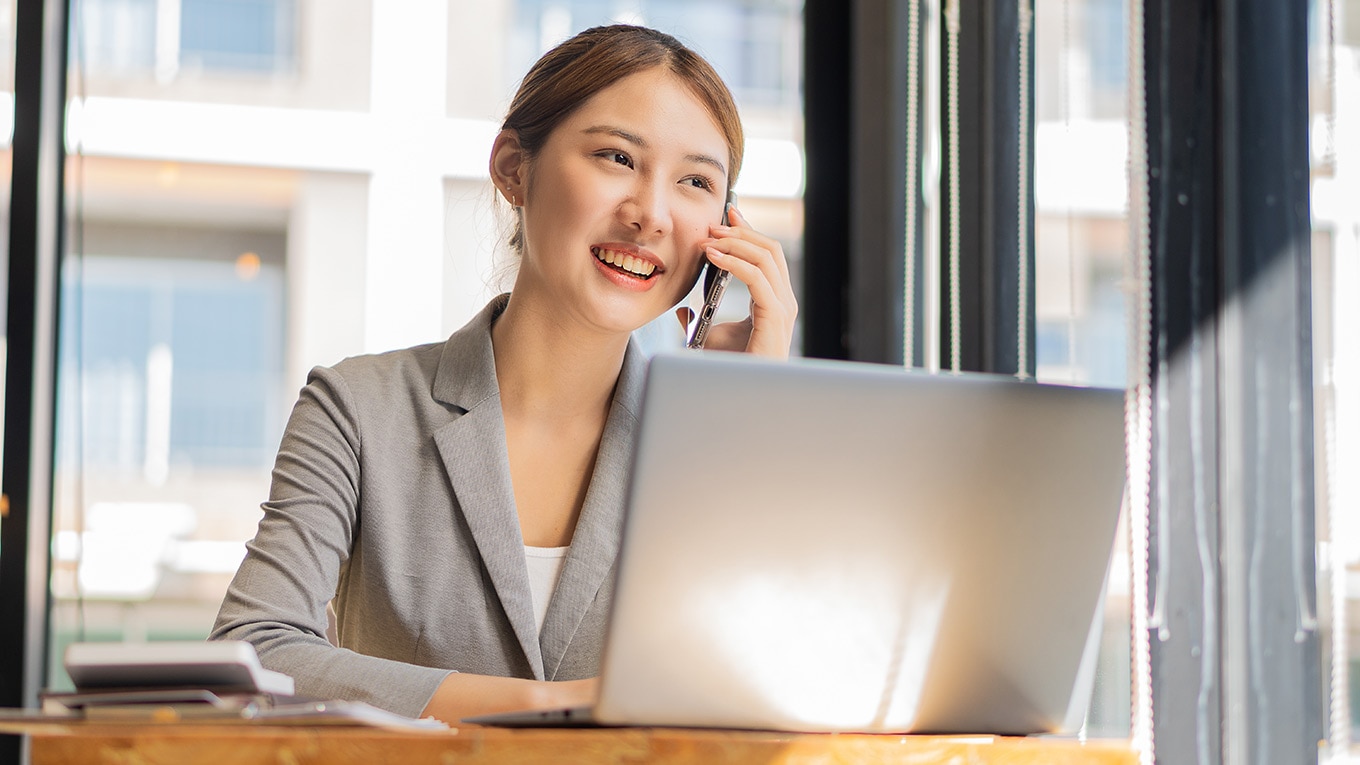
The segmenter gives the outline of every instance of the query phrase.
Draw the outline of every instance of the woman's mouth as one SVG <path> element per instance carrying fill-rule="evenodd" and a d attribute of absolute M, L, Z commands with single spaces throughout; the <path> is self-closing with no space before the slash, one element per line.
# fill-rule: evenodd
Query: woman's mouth
<path fill-rule="evenodd" d="M 647 260 L 629 253 L 601 247 L 592 247 L 592 252 L 597 259 L 614 270 L 635 278 L 646 280 L 650 279 L 656 271 L 656 266 Z"/>

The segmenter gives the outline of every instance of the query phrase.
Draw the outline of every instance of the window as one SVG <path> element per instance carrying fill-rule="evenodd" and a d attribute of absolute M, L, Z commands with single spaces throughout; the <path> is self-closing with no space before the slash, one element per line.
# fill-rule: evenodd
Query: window
<path fill-rule="evenodd" d="M 68 207 L 72 228 L 64 289 L 54 558 L 50 685 L 62 687 L 61 648 L 73 639 L 144 640 L 205 637 L 259 518 L 280 433 L 308 370 L 353 355 L 439 340 L 466 322 L 495 292 L 497 223 L 490 211 L 486 160 L 502 111 L 549 29 L 565 35 L 612 18 L 618 4 L 569 3 L 564 27 L 547 4 L 535 4 L 530 25 L 517 1 L 410 5 L 366 0 L 155 0 L 87 0 L 77 5 L 83 42 L 73 52 Z M 734 51 L 719 64 L 732 69 L 749 130 L 742 207 L 795 254 L 800 227 L 799 7 L 789 2 L 705 5 L 704 12 L 726 31 L 690 42 Z M 689 5 L 678 2 L 643 4 L 640 11 L 689 20 Z M 726 305 L 744 311 L 746 298 L 732 294 Z"/>
<path fill-rule="evenodd" d="M 292 67 L 295 32 L 295 9 L 292 0 L 181 0 L 180 63 L 182 67 L 251 72 L 288 72 Z"/>
<path fill-rule="evenodd" d="M 226 73 L 290 73 L 294 67 L 296 9 L 293 0 L 79 0 L 73 3 L 73 47 L 91 70 L 105 74 L 142 75 L 153 72 L 160 81 L 172 80 L 181 70 Z"/>
<path fill-rule="evenodd" d="M 65 422 L 66 444 L 79 445 L 83 453 L 66 453 L 61 470 L 116 470 L 134 466 L 153 484 L 163 483 L 172 464 L 200 469 L 269 467 L 280 431 L 282 346 L 276 328 L 283 323 L 281 270 L 277 264 L 262 265 L 256 252 L 246 251 L 221 261 L 89 256 L 69 270 L 65 279 L 63 366 L 76 371 L 64 383 L 61 411 L 71 417 L 83 409 L 69 397 L 85 394 L 84 422 Z"/>
<path fill-rule="evenodd" d="M 1338 0 L 1317 0 L 1310 4 L 1310 97 L 1312 176 L 1313 343 L 1314 347 L 1317 524 L 1318 604 L 1323 633 L 1325 716 L 1329 724 L 1329 750 L 1335 758 L 1360 756 L 1360 479 L 1349 466 L 1360 460 L 1360 321 L 1353 296 L 1360 290 L 1360 216 L 1355 208 L 1356 189 L 1360 187 L 1360 114 L 1360 4 Z"/>
<path fill-rule="evenodd" d="M 1123 388 L 1128 384 L 1125 264 L 1129 256 L 1127 147 L 1129 138 L 1127 109 L 1128 6 L 1125 0 L 1036 0 L 1034 33 L 1036 126 L 1034 139 L 1036 376 L 1041 381 Z M 1126 540 L 1121 531 L 1112 565 L 1094 693 L 1087 720 L 1088 735 L 1125 738 L 1130 732 L 1130 594 Z"/>
<path fill-rule="evenodd" d="M 155 67 L 157 51 L 157 0 L 83 0 L 78 6 L 78 14 L 73 17 L 74 40 L 91 67 L 118 72 L 149 71 Z"/>
<path fill-rule="evenodd" d="M 515 0 L 511 72 L 523 73 L 546 48 L 589 26 L 618 22 L 650 25 L 671 33 L 706 57 L 724 78 L 744 107 L 779 107 L 796 110 L 800 107 L 799 94 L 802 34 L 799 12 L 801 4 L 792 0 L 696 0 Z"/>

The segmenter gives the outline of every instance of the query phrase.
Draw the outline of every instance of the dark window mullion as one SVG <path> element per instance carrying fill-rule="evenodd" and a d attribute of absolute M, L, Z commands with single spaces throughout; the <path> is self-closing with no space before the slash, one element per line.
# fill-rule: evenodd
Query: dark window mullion
<path fill-rule="evenodd" d="M 942 165 L 941 224 L 941 368 L 952 369 L 957 358 L 959 370 L 1033 376 L 1035 366 L 1034 273 L 1033 138 L 1033 76 L 1021 77 L 1034 69 L 1033 44 L 1025 46 L 1025 62 L 1020 61 L 1022 33 L 1032 40 L 1032 24 L 1021 25 L 1031 0 L 1000 0 L 984 3 L 957 0 L 957 51 L 951 57 L 949 27 L 953 3 L 947 3 L 941 23 L 944 34 L 942 133 L 946 142 Z M 957 112 L 950 113 L 950 59 L 957 60 Z M 957 193 L 950 194 L 951 177 L 957 172 Z M 958 169 L 951 168 L 951 157 L 957 157 Z M 955 135 L 958 143 L 951 151 L 950 142 Z M 950 240 L 957 230 L 957 245 Z M 957 329 L 958 349 L 953 348 Z"/>
<path fill-rule="evenodd" d="M 1217 190 L 1211 91 L 1217 70 L 1208 5 L 1216 0 L 1179 3 L 1147 3 L 1144 9 L 1151 290 L 1153 432 L 1149 518 L 1149 637 L 1154 742 L 1163 762 L 1221 763 L 1220 723 L 1222 716 L 1218 670 L 1220 613 L 1216 594 L 1220 588 L 1218 521 L 1217 345 L 1215 331 L 1218 283 L 1214 214 Z"/>
<path fill-rule="evenodd" d="M 1308 119 L 1306 4 L 1259 0 L 1179 0 L 1143 4 L 1149 255 L 1151 260 L 1153 432 L 1149 570 L 1152 719 L 1157 762 L 1315 763 L 1323 731 L 1314 552 Z"/>
<path fill-rule="evenodd" d="M 802 308 L 805 356 L 915 365 L 924 364 L 924 204 L 921 193 L 924 162 L 923 118 L 925 27 L 919 0 L 899 0 L 887 3 L 843 3 L 838 0 L 810 0 L 803 6 L 806 32 L 805 90 L 807 177 L 804 252 L 805 276 Z M 915 125 L 909 124 L 909 63 L 916 71 Z M 904 310 L 912 310 L 911 358 L 906 359 Z M 907 204 L 915 213 L 911 244 L 907 242 Z M 906 296 L 908 262 L 912 270 L 912 300 Z M 908 153 L 908 143 L 914 133 L 916 151 Z M 913 12 L 919 34 L 911 36 Z"/>
<path fill-rule="evenodd" d="M 0 523 L 0 644 L 0 707 L 35 706 L 44 671 L 47 622 L 58 301 L 58 263 L 61 250 L 64 112 L 66 69 L 66 3 L 62 0 L 18 3 L 16 19 L 15 103 L 7 281 L 3 489 L 9 513 Z M 0 763 L 19 762 L 21 738 L 0 737 Z"/>

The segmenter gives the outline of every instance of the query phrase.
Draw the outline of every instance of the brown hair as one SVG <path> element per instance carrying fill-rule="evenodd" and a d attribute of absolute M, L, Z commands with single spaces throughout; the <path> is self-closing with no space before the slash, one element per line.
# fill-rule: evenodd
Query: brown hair
<path fill-rule="evenodd" d="M 553 129 L 590 98 L 625 77 L 662 65 L 684 82 L 708 108 L 728 144 L 729 158 L 728 191 L 735 182 L 742 162 L 744 143 L 742 126 L 732 94 L 709 63 L 672 36 L 650 28 L 628 25 L 614 25 L 589 28 L 548 51 L 526 74 L 512 102 L 501 129 L 516 130 L 521 148 L 531 160 L 546 142 Z M 518 253 L 524 244 L 522 230 L 517 222 L 509 244 Z"/>

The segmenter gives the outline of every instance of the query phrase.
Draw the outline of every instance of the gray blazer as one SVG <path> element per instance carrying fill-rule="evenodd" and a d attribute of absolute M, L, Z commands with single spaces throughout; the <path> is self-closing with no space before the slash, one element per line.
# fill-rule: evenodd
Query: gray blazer
<path fill-rule="evenodd" d="M 294 676 L 299 695 L 364 701 L 409 716 L 419 715 L 449 671 L 550 680 L 576 679 L 597 675 L 619 541 L 625 489 L 646 364 L 634 341 L 629 343 L 584 504 L 541 634 L 536 629 L 521 535 L 513 495 L 489 328 L 507 301 L 503 295 L 443 343 L 347 359 L 332 368 L 314 368 L 293 411 L 281 443 L 262 520 L 224 600 L 211 637 L 251 641 L 265 666 Z M 339 648 L 326 642 L 327 605 L 334 598 Z"/>

